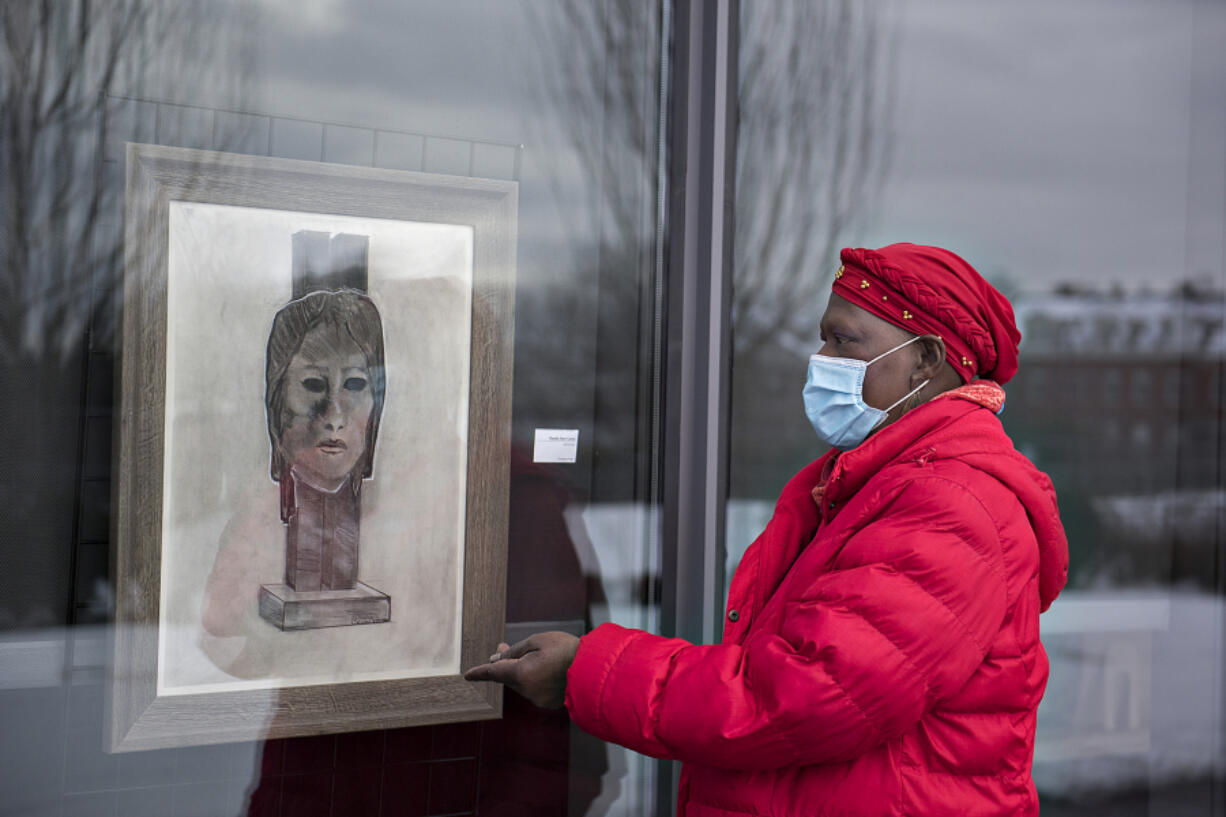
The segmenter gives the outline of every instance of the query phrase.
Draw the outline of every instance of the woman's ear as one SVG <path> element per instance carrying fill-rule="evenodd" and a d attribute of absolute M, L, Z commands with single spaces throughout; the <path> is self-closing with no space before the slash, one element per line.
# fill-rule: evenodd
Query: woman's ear
<path fill-rule="evenodd" d="M 936 378 L 945 360 L 946 348 L 944 343 L 939 335 L 923 335 L 916 341 L 916 345 L 919 349 L 919 360 L 912 378 L 917 383 Z"/>

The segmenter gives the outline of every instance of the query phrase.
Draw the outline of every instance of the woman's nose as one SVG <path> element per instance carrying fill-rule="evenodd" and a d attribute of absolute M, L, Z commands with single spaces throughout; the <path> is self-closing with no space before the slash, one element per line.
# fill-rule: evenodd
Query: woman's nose
<path fill-rule="evenodd" d="M 334 393 L 324 401 L 320 415 L 321 420 L 326 430 L 333 431 L 338 431 L 344 428 L 345 424 L 345 415 L 344 410 L 340 403 L 339 397 Z"/>

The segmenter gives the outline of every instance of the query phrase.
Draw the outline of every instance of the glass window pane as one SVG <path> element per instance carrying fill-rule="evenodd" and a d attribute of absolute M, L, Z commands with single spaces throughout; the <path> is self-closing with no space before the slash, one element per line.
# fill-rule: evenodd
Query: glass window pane
<path fill-rule="evenodd" d="M 365 218 L 364 271 L 430 278 L 429 227 L 451 227 L 441 209 L 415 221 L 359 216 L 368 202 L 408 178 L 454 191 L 514 183 L 518 229 L 503 246 L 514 255 L 513 354 L 494 376 L 511 385 L 508 426 L 491 431 L 509 471 L 509 492 L 484 498 L 493 517 L 506 508 L 506 637 L 513 641 L 540 630 L 584 631 L 606 621 L 657 631 L 653 384 L 660 362 L 657 340 L 661 205 L 666 8 L 663 3 L 464 0 L 445 4 L 407 4 L 394 0 L 262 0 L 241 3 L 65 2 L 17 5 L 0 12 L 2 215 L 0 281 L 4 379 L 0 413 L 21 429 L 3 461 L 4 532 L 0 546 L 0 797 L 19 813 L 321 813 L 433 813 L 640 814 L 655 806 L 652 760 L 583 736 L 562 713 L 538 711 L 510 692 L 500 719 L 273 740 L 113 754 L 100 750 L 108 733 L 106 627 L 116 608 L 116 544 L 118 446 L 122 423 L 142 412 L 111 386 L 126 357 L 122 329 L 142 291 L 123 279 L 142 228 L 126 221 L 128 143 L 222 152 L 256 169 L 274 167 L 309 178 L 369 179 L 367 188 L 320 210 L 317 190 L 261 207 L 249 203 L 178 233 L 190 250 L 171 256 L 194 270 L 186 309 L 201 319 L 169 321 L 199 365 L 151 364 L 200 397 L 184 424 L 211 436 L 197 464 L 166 473 L 196 480 L 201 511 L 187 527 L 190 591 L 165 603 L 185 612 L 181 649 L 224 683 L 278 685 L 277 673 L 247 672 L 259 638 L 287 637 L 318 645 L 298 657 L 331 670 L 344 663 L 307 634 L 201 632 L 212 596 L 205 586 L 228 542 L 241 542 L 269 559 L 273 582 L 291 571 L 284 531 L 302 510 L 307 481 L 270 480 L 271 405 L 264 397 L 274 315 L 293 298 L 290 232 L 326 232 L 329 264 L 340 256 L 327 219 Z M 409 565 L 376 539 L 387 534 L 410 550 L 437 533 L 433 511 L 467 500 L 425 460 L 466 432 L 466 399 L 489 384 L 467 381 L 470 357 L 450 355 L 449 338 L 482 319 L 482 294 L 445 313 L 386 296 L 370 283 L 388 353 L 384 368 L 366 361 L 343 378 L 301 377 L 301 390 L 333 396 L 375 392 L 376 368 L 388 375 L 374 474 L 348 495 L 315 485 L 321 529 L 362 532 L 350 566 L 360 582 L 400 584 L 430 598 L 433 552 L 415 552 Z M 209 207 L 237 192 L 258 200 L 254 172 L 197 184 L 174 202 Z M 290 224 L 266 269 L 244 256 L 241 231 L 259 220 Z M 413 624 L 408 592 L 392 597 L 388 632 L 429 631 L 433 618 Z M 316 447 L 335 458 L 374 441 L 373 432 L 355 442 L 336 429 Z M 552 456 L 537 445 L 539 431 L 577 434 L 577 445 Z M 148 465 L 146 495 L 153 498 L 166 456 Z M 244 626 L 263 627 L 254 600 L 240 611 Z M 208 743 L 206 713 L 183 733 Z M 275 728 L 277 695 L 268 698 L 267 729 Z M 216 635 L 233 662 L 203 644 Z M 289 366 L 310 344 L 304 331 Z"/>

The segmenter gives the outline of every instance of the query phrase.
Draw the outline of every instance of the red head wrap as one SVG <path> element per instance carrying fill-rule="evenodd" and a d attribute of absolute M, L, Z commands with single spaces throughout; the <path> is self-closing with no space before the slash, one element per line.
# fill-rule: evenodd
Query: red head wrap
<path fill-rule="evenodd" d="M 836 274 L 833 293 L 889 322 L 917 335 L 932 334 L 940 336 L 946 344 L 946 359 L 966 383 L 978 376 L 1004 384 L 1017 372 L 1020 336 L 1009 301 L 983 278 L 970 264 L 952 252 L 936 247 L 899 243 L 876 249 L 842 249 L 842 266 Z"/>

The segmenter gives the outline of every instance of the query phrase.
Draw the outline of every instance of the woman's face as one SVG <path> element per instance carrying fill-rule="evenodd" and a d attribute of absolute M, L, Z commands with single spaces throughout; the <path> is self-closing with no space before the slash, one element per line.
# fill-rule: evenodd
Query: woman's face
<path fill-rule="evenodd" d="M 821 336 L 824 343 L 819 353 L 828 356 L 869 361 L 911 338 L 910 334 L 833 293 L 821 321 Z M 912 380 L 919 354 L 918 346 L 912 345 L 898 350 L 867 367 L 863 384 L 864 403 L 876 408 L 885 409 L 913 388 Z"/>
<path fill-rule="evenodd" d="M 295 476 L 322 490 L 335 492 L 365 454 L 366 434 L 374 403 L 373 387 L 365 356 L 357 345 L 334 327 L 321 325 L 306 333 L 299 350 L 292 359 L 285 375 L 285 405 L 290 418 L 282 432 L 279 443 L 283 455 L 293 468 Z"/>

